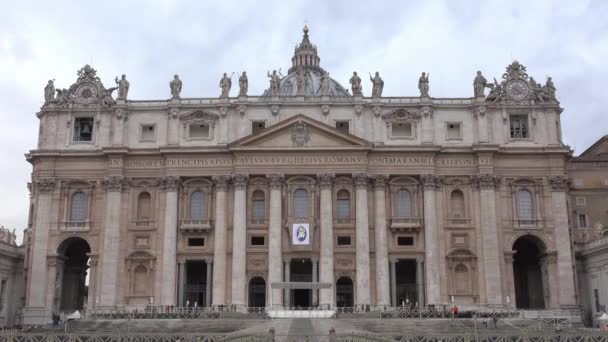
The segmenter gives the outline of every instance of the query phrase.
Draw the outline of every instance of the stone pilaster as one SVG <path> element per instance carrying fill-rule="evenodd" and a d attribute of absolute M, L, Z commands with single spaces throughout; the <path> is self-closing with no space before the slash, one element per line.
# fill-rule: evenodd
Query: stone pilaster
<path fill-rule="evenodd" d="M 210 305 L 211 307 L 212 299 L 212 287 L 213 279 L 212 275 L 213 269 L 213 264 L 212 260 L 207 259 L 206 262 L 206 281 L 205 302 L 205 306 L 209 307 Z"/>
<path fill-rule="evenodd" d="M 242 174 L 234 174 L 232 180 L 234 191 L 233 233 L 232 264 L 232 305 L 245 306 L 246 290 L 246 209 L 246 189 L 248 177 Z"/>
<path fill-rule="evenodd" d="M 439 263 L 438 237 L 436 214 L 435 193 L 437 178 L 433 175 L 422 175 L 421 179 L 423 187 L 424 206 L 425 248 L 425 258 L 427 270 L 439 270 Z M 425 273 L 426 292 L 427 298 L 426 302 L 429 304 L 441 304 L 441 299 L 440 294 L 441 290 L 440 283 L 440 273 L 435 271 Z"/>
<path fill-rule="evenodd" d="M 312 260 L 312 283 L 318 283 L 318 259 L 314 258 Z M 313 289 L 311 290 L 312 294 L 312 306 L 314 307 L 318 305 L 318 289 Z"/>
<path fill-rule="evenodd" d="M 423 258 L 419 256 L 416 260 L 416 274 L 417 296 L 418 307 L 423 307 L 425 304 L 424 297 L 425 299 L 424 292 L 424 265 Z"/>
<path fill-rule="evenodd" d="M 482 244 L 481 249 L 483 253 L 483 259 L 484 269 L 487 304 L 498 305 L 503 305 L 501 273 L 501 262 L 499 254 L 500 249 L 497 223 L 495 199 L 495 189 L 499 184 L 500 180 L 497 176 L 486 174 L 474 176 L 473 180 L 480 193 L 481 213 L 481 226 Z"/>
<path fill-rule="evenodd" d="M 226 265 L 227 233 L 226 210 L 226 194 L 229 180 L 229 176 L 218 176 L 213 178 L 215 185 L 215 209 L 214 240 L 214 256 L 212 302 L 212 306 L 226 305 Z"/>
<path fill-rule="evenodd" d="M 555 238 L 556 248 L 558 252 L 557 257 L 557 268 L 559 288 L 559 304 L 566 307 L 576 305 L 573 267 L 574 261 L 572 257 L 570 234 L 568 223 L 567 198 L 566 193 L 568 184 L 566 176 L 556 176 L 549 179 L 552 190 L 551 196 L 555 228 Z"/>
<path fill-rule="evenodd" d="M 284 271 L 284 281 L 286 282 L 290 282 L 290 272 L 291 260 L 288 258 L 283 261 L 284 263 L 285 270 Z M 289 308 L 291 305 L 291 299 L 290 301 L 291 290 L 289 289 L 284 289 L 284 307 Z"/>
<path fill-rule="evenodd" d="M 391 306 L 395 307 L 398 306 L 396 294 L 396 266 L 397 260 L 395 259 L 390 259 L 390 279 L 391 283 L 390 287 L 391 295 Z"/>
<path fill-rule="evenodd" d="M 269 291 L 271 297 L 270 302 L 274 308 L 282 305 L 282 294 L 280 289 L 271 289 L 272 283 L 281 282 L 283 278 L 282 251 L 282 230 L 281 226 L 282 220 L 282 186 L 284 179 L 283 175 L 275 174 L 267 175 L 270 189 L 269 203 L 270 211 L 269 215 L 268 254 L 268 272 L 267 291 Z"/>
<path fill-rule="evenodd" d="M 540 260 L 541 270 L 541 274 L 543 274 L 543 293 L 545 297 L 544 299 L 546 308 L 549 309 L 559 308 L 558 298 L 559 284 L 555 270 L 557 258 L 557 253 L 553 252 L 554 253 L 548 253 L 542 256 Z"/>
<path fill-rule="evenodd" d="M 127 179 L 122 176 L 111 176 L 104 179 L 103 183 L 106 189 L 106 210 L 104 218 L 103 245 L 103 249 L 101 269 L 102 275 L 100 285 L 100 297 L 99 306 L 103 308 L 111 308 L 115 307 L 117 303 L 116 298 L 118 269 L 119 259 L 120 233 L 122 198 L 122 192 L 125 188 L 127 184 Z"/>
<path fill-rule="evenodd" d="M 47 267 L 48 275 L 47 273 L 46 292 L 46 308 L 54 311 L 60 308 L 55 307 L 55 303 L 59 303 L 59 298 L 57 298 L 57 288 L 62 288 L 57 286 L 57 280 L 61 281 L 61 276 L 63 272 L 59 273 L 63 268 L 64 258 L 57 255 L 47 256 Z"/>
<path fill-rule="evenodd" d="M 87 309 L 92 309 L 96 307 L 97 293 L 98 285 L 97 287 L 98 279 L 97 269 L 98 267 L 98 255 L 90 255 L 89 266 L 89 282 L 87 302 Z"/>
<path fill-rule="evenodd" d="M 319 267 L 320 271 L 320 282 L 332 284 L 332 288 L 320 290 L 319 304 L 324 307 L 330 307 L 334 305 L 335 282 L 334 279 L 334 262 L 333 239 L 333 211 L 332 189 L 334 174 L 321 174 L 317 176 L 320 189 L 320 263 Z"/>
<path fill-rule="evenodd" d="M 504 253 L 505 270 L 505 274 L 507 287 L 507 295 L 509 299 L 505 298 L 505 302 L 510 308 L 515 308 L 515 288 L 514 279 L 513 266 L 514 258 L 513 260 L 514 251 L 509 251 Z"/>
<path fill-rule="evenodd" d="M 365 174 L 354 174 L 353 178 L 356 190 L 356 268 L 356 293 L 355 304 L 360 305 L 367 305 L 371 304 L 370 295 L 370 275 L 369 252 L 369 230 L 367 194 L 368 190 L 368 176 Z"/>
<path fill-rule="evenodd" d="M 178 198 L 178 192 L 180 184 L 180 177 L 172 176 L 167 176 L 160 179 L 161 190 L 165 191 L 165 203 L 164 224 L 163 241 L 161 294 L 160 305 L 176 305 L 176 268 L 177 264 L 176 257 L 177 242 Z"/>
<path fill-rule="evenodd" d="M 177 302 L 177 306 L 184 306 L 185 285 L 186 283 L 186 263 L 185 261 L 183 262 L 179 262 L 178 265 L 178 278 L 177 291 L 178 297 Z"/>
<path fill-rule="evenodd" d="M 386 196 L 385 192 L 387 176 L 381 175 L 373 175 L 375 207 L 374 218 L 375 246 L 376 297 L 376 305 L 390 305 L 390 296 L 388 256 L 387 226 L 386 209 Z"/>
<path fill-rule="evenodd" d="M 112 138 L 112 146 L 120 146 L 124 145 L 125 127 L 126 122 L 128 117 L 128 113 L 127 109 L 123 108 L 119 108 L 115 110 L 114 121 L 113 133 Z"/>

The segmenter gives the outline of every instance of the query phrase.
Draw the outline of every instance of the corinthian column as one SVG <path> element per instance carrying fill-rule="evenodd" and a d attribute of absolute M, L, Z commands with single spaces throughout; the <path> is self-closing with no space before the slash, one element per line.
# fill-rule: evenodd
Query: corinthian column
<path fill-rule="evenodd" d="M 568 218 L 566 193 L 567 187 L 567 178 L 564 176 L 557 176 L 549 179 L 552 189 L 552 203 L 555 227 L 555 234 L 556 248 L 558 252 L 557 257 L 557 268 L 559 287 L 559 302 L 560 306 L 571 306 L 576 305 L 575 296 L 573 265 L 574 261 L 572 255 L 569 226 L 568 228 Z"/>
<path fill-rule="evenodd" d="M 120 238 L 121 208 L 121 202 L 122 192 L 127 183 L 126 177 L 118 176 L 112 176 L 107 178 L 103 182 L 107 190 L 106 197 L 106 211 L 104 219 L 103 246 L 102 262 L 101 266 L 103 277 L 101 277 L 100 300 L 99 307 L 114 307 L 116 303 L 117 275 Z"/>
<path fill-rule="evenodd" d="M 246 276 L 246 188 L 248 177 L 242 174 L 235 174 L 233 177 L 234 197 L 233 220 L 233 237 L 232 260 L 232 305 L 245 306 Z"/>
<path fill-rule="evenodd" d="M 161 188 L 165 193 L 165 206 L 164 221 L 163 244 L 162 265 L 161 296 L 160 301 L 161 305 L 175 305 L 176 299 L 176 270 L 177 262 L 176 258 L 177 238 L 177 232 L 178 190 L 180 183 L 179 177 L 173 176 L 161 177 Z"/>
<path fill-rule="evenodd" d="M 356 305 L 367 305 L 371 304 L 370 297 L 370 274 L 369 251 L 369 230 L 368 207 L 367 197 L 368 193 L 368 176 L 365 174 L 353 174 L 356 190 Z"/>
<path fill-rule="evenodd" d="M 320 263 L 319 267 L 320 275 L 320 282 L 332 284 L 331 288 L 320 289 L 319 305 L 323 307 L 332 307 L 334 304 L 334 264 L 333 241 L 333 224 L 332 201 L 332 194 L 331 192 L 334 174 L 321 174 L 317 176 L 320 189 Z"/>
<path fill-rule="evenodd" d="M 495 189 L 498 185 L 500 179 L 495 176 L 486 174 L 474 177 L 480 192 L 481 214 L 481 233 L 485 281 L 487 304 L 493 304 L 498 305 L 502 304 L 502 289 L 501 272 L 499 252 L 498 233 L 495 203 Z"/>
<path fill-rule="evenodd" d="M 387 238 L 386 207 L 385 198 L 386 176 L 382 175 L 377 175 L 373 177 L 374 183 L 375 210 L 374 217 L 375 247 L 376 292 L 376 305 L 390 305 L 390 294 L 388 261 Z"/>
<path fill-rule="evenodd" d="M 226 287 L 226 260 L 227 238 L 226 213 L 226 195 L 229 178 L 228 176 L 218 176 L 213 178 L 215 185 L 215 207 L 214 242 L 213 277 L 212 302 L 212 306 L 226 305 L 225 295 Z"/>
<path fill-rule="evenodd" d="M 435 192 L 436 184 L 436 176 L 432 175 L 422 175 L 421 179 L 423 186 L 424 208 L 424 221 L 425 233 L 424 237 L 425 245 L 425 261 L 427 273 L 425 271 L 426 284 L 427 304 L 441 304 L 440 289 L 440 280 L 439 263 L 438 236 L 436 214 Z"/>
<path fill-rule="evenodd" d="M 271 286 L 274 283 L 281 282 L 283 278 L 282 247 L 282 231 L 281 227 L 282 215 L 282 200 L 281 192 L 283 181 L 283 176 L 278 174 L 267 175 L 270 188 L 270 200 L 269 226 L 268 265 L 268 280 L 267 289 L 270 294 L 270 302 L 273 307 L 281 306 L 282 293 L 280 289 L 273 290 Z"/>

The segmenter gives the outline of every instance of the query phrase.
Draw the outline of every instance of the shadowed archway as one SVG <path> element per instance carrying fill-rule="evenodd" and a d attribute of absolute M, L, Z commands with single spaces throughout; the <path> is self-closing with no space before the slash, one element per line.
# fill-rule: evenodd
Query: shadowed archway
<path fill-rule="evenodd" d="M 545 297 L 546 293 L 547 278 L 546 274 L 543 270 L 541 258 L 546 251 L 546 247 L 542 240 L 532 235 L 526 235 L 517 239 L 513 245 L 513 250 L 516 251 L 513 258 L 513 267 L 516 307 L 519 309 L 542 309 L 546 308 Z"/>
<path fill-rule="evenodd" d="M 88 296 L 88 278 L 87 276 L 89 256 L 88 255 L 91 251 L 89 244 L 84 239 L 77 237 L 71 237 L 62 242 L 58 248 L 57 253 L 63 260 L 63 269 L 61 279 L 60 296 L 60 310 L 71 311 L 84 309 L 85 301 Z"/>

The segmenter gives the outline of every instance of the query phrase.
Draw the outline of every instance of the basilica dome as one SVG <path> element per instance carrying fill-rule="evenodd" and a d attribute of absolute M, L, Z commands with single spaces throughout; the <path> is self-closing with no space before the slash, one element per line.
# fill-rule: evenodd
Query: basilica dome
<path fill-rule="evenodd" d="M 310 42 L 308 34 L 308 29 L 305 25 L 304 30 L 304 35 L 301 43 L 296 46 L 292 60 L 292 67 L 288 70 L 288 74 L 284 76 L 280 75 L 278 96 L 321 96 L 322 79 L 324 75 L 329 77 L 329 73 L 319 66 L 320 58 L 317 54 L 317 47 Z M 327 96 L 351 96 L 346 88 L 333 79 L 329 78 Z M 262 96 L 271 96 L 270 88 L 265 90 Z M 304 88 L 302 91 L 298 91 L 298 82 L 300 81 Z M 302 82 L 298 79 L 303 77 Z"/>

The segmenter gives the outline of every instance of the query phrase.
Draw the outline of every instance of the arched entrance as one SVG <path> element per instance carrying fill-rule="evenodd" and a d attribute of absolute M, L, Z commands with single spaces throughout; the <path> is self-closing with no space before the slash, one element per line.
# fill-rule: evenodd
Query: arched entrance
<path fill-rule="evenodd" d="M 336 285 L 336 307 L 353 307 L 353 281 L 348 277 L 342 277 L 337 280 Z"/>
<path fill-rule="evenodd" d="M 545 300 L 545 287 L 547 280 L 542 271 L 541 257 L 546 250 L 544 243 L 538 238 L 531 235 L 526 235 L 517 239 L 513 244 L 514 256 L 513 267 L 516 307 L 519 309 L 543 309 L 546 307 Z"/>
<path fill-rule="evenodd" d="M 63 269 L 61 281 L 61 291 L 60 310 L 72 311 L 73 310 L 82 310 L 85 304 L 85 300 L 88 296 L 88 278 L 87 274 L 89 257 L 88 254 L 92 251 L 89 245 L 84 239 L 77 237 L 71 237 L 62 242 L 58 248 L 58 255 L 63 258 Z"/>
<path fill-rule="evenodd" d="M 249 285 L 249 307 L 266 307 L 265 299 L 266 301 L 266 283 L 264 279 L 260 277 L 255 277 L 250 280 Z"/>

